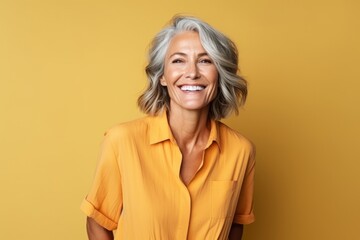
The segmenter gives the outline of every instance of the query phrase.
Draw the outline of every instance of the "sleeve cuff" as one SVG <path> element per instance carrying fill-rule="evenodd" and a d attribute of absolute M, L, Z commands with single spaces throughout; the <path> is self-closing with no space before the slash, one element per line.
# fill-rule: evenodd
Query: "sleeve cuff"
<path fill-rule="evenodd" d="M 255 217 L 254 214 L 251 214 L 247 215 L 235 215 L 233 221 L 233 223 L 240 224 L 250 224 L 254 222 L 255 221 Z"/>
<path fill-rule="evenodd" d="M 80 208 L 88 217 L 92 218 L 100 225 L 110 231 L 115 230 L 117 227 L 117 223 L 107 217 L 97 210 L 90 202 L 85 199 L 82 201 Z"/>

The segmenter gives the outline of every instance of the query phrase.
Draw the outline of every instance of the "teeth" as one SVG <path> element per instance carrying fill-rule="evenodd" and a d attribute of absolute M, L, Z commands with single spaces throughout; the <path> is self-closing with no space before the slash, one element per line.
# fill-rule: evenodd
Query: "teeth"
<path fill-rule="evenodd" d="M 199 91 L 204 89 L 206 87 L 200 86 L 193 86 L 189 85 L 185 85 L 181 87 L 181 90 L 186 91 Z"/>

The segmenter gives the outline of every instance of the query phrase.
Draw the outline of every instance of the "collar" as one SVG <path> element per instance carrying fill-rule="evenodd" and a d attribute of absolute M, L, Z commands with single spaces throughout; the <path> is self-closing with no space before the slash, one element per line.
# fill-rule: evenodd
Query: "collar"
<path fill-rule="evenodd" d="M 175 138 L 174 137 L 172 133 L 168 122 L 167 115 L 166 111 L 161 112 L 158 116 L 149 116 L 150 121 L 149 122 L 149 140 L 150 144 L 156 144 L 164 141 L 169 140 L 176 144 Z M 208 141 L 206 145 L 206 150 L 214 141 L 218 146 L 221 151 L 219 126 L 219 122 L 215 120 L 211 120 L 211 127 Z"/>

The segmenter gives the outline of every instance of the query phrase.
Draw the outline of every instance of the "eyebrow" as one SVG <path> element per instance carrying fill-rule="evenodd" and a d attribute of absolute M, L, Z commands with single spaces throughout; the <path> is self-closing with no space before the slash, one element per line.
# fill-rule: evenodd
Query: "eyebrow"
<path fill-rule="evenodd" d="M 170 58 L 176 55 L 186 56 L 188 55 L 182 52 L 176 52 L 172 54 L 168 57 Z M 206 52 L 202 52 L 204 53 L 200 53 L 196 56 L 200 57 L 204 56 L 208 56 L 208 53 Z"/>

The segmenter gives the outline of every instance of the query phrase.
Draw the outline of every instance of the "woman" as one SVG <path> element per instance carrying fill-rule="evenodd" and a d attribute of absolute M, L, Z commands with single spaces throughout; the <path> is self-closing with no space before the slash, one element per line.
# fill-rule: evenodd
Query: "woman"
<path fill-rule="evenodd" d="M 145 92 L 138 98 L 138 105 L 148 116 L 134 121 L 118 125 L 108 131 L 105 136 L 94 182 L 90 192 L 80 207 L 87 215 L 87 228 L 89 239 L 114 239 L 112 230 L 116 230 L 115 239 L 129 239 L 133 240 L 156 239 L 168 240 L 187 239 L 241 239 L 243 226 L 254 221 L 252 204 L 254 169 L 254 151 L 250 142 L 241 135 L 217 120 L 225 117 L 233 111 L 237 113 L 239 108 L 245 101 L 247 93 L 246 81 L 238 75 L 238 59 L 236 47 L 230 39 L 197 18 L 180 16 L 173 19 L 171 25 L 162 30 L 153 40 L 149 53 L 149 63 L 146 69 L 149 85 Z"/>

